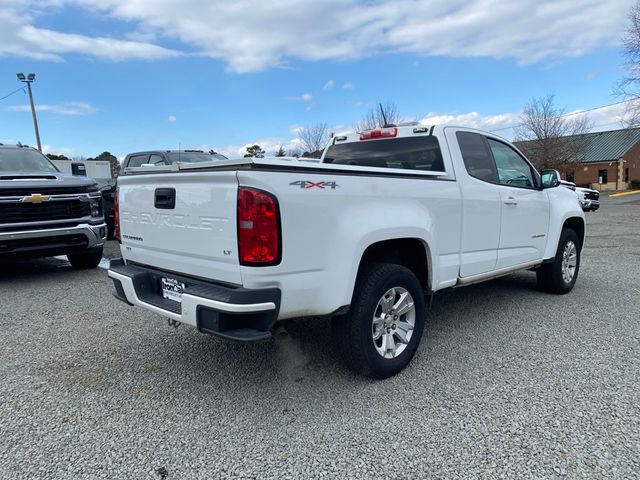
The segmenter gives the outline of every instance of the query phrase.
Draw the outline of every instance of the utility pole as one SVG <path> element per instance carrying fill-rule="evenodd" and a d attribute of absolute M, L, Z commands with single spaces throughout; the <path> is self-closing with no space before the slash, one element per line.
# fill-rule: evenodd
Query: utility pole
<path fill-rule="evenodd" d="M 28 95 L 29 97 L 34 126 L 38 150 L 42 153 L 42 149 L 38 126 L 36 113 L 32 93 L 31 84 L 35 79 L 35 73 L 29 73 L 27 77 L 22 73 L 17 73 L 17 77 L 19 81 L 27 84 Z"/>

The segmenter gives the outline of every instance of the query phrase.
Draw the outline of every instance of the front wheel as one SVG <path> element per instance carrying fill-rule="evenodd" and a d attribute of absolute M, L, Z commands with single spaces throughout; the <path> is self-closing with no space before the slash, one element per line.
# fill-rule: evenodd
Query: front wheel
<path fill-rule="evenodd" d="M 87 250 L 87 251 L 80 253 L 68 254 L 67 257 L 72 266 L 76 269 L 89 269 L 96 268 L 99 264 L 102 258 L 103 252 L 103 247 L 99 247 L 98 249 Z"/>
<path fill-rule="evenodd" d="M 554 261 L 550 263 L 542 265 L 537 271 L 537 282 L 540 289 L 549 293 L 562 294 L 566 294 L 572 290 L 577 279 L 580 266 L 580 241 L 575 231 L 571 229 L 563 229 L 560 239 Z"/>
<path fill-rule="evenodd" d="M 374 378 L 387 378 L 396 374 L 406 367 L 413 357 L 419 345 L 423 333 L 425 318 L 424 294 L 417 278 L 410 270 L 400 265 L 380 263 L 372 263 L 363 266 L 358 277 L 349 313 L 345 316 L 334 320 L 334 338 L 340 353 L 349 368 L 362 375 Z"/>

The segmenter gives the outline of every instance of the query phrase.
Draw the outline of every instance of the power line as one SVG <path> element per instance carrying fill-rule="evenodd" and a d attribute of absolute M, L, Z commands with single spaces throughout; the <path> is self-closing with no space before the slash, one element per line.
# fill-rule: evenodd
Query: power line
<path fill-rule="evenodd" d="M 19 91 L 23 91 L 25 90 L 24 87 L 21 87 L 0 98 L 0 100 L 3 100 L 18 92 Z"/>
<path fill-rule="evenodd" d="M 582 114 L 589 112 L 622 104 L 635 100 L 636 99 L 629 99 L 600 106 L 568 113 L 558 116 L 561 118 Z M 519 123 L 514 125 L 506 127 L 502 127 L 498 129 L 490 130 L 490 132 L 497 132 L 512 129 L 519 126 L 523 126 L 523 123 Z"/>

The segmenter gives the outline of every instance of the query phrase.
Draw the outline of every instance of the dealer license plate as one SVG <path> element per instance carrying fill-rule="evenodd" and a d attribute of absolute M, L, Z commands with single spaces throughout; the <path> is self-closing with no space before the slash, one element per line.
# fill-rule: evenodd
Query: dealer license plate
<path fill-rule="evenodd" d="M 174 279 L 170 278 L 161 278 L 161 285 L 163 298 L 169 299 L 177 302 L 181 302 L 183 292 L 185 288 L 185 284 Z"/>

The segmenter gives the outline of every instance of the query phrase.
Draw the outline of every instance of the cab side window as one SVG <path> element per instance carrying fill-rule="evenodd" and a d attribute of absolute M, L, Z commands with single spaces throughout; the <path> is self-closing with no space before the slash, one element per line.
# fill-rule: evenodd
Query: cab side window
<path fill-rule="evenodd" d="M 499 182 L 502 185 L 529 188 L 534 188 L 535 186 L 532 169 L 530 165 L 514 150 L 504 143 L 488 138 L 487 141 L 493 155 L 497 169 Z"/>
<path fill-rule="evenodd" d="M 463 159 L 464 164 L 467 171 L 470 175 L 481 180 L 492 183 L 498 183 L 498 176 L 492 156 L 487 147 L 484 137 L 477 133 L 460 131 L 456 135 Z"/>
<path fill-rule="evenodd" d="M 139 167 L 143 164 L 147 163 L 148 155 L 134 155 L 129 158 L 129 161 L 127 165 L 127 168 L 132 167 Z"/>
<path fill-rule="evenodd" d="M 162 155 L 156 154 L 151 154 L 148 162 L 149 164 L 158 165 L 164 165 L 165 163 L 164 159 Z"/>

